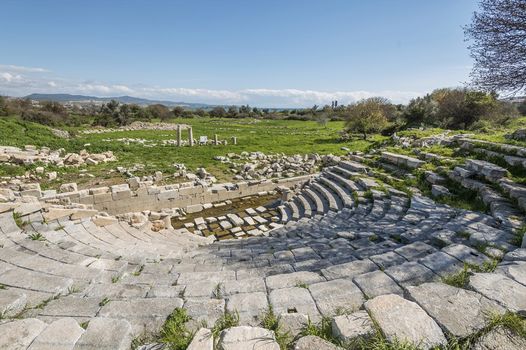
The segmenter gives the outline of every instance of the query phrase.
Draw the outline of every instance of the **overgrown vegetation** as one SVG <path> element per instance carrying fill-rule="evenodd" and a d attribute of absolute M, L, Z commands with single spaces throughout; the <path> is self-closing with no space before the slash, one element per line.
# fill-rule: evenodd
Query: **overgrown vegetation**
<path fill-rule="evenodd" d="M 226 329 L 233 327 L 235 327 L 239 325 L 239 314 L 236 310 L 232 312 L 226 311 L 215 323 L 212 329 L 212 334 L 214 338 L 218 338 L 221 332 Z"/>
<path fill-rule="evenodd" d="M 167 319 L 160 332 L 160 341 L 167 344 L 168 349 L 173 350 L 185 350 L 192 340 L 195 333 L 188 330 L 185 324 L 192 319 L 187 314 L 185 309 L 180 308 L 176 308 Z"/>
<path fill-rule="evenodd" d="M 495 259 L 490 260 L 486 261 L 481 265 L 465 263 L 461 271 L 442 277 L 442 282 L 449 285 L 460 288 L 467 288 L 471 274 L 474 272 L 482 273 L 480 272 L 493 272 L 496 268 L 499 262 L 499 261 Z"/>
<path fill-rule="evenodd" d="M 279 345 L 281 350 L 286 350 L 290 348 L 294 339 L 289 333 L 290 332 L 285 332 L 281 329 L 278 318 L 275 314 L 271 305 L 268 310 L 265 312 L 261 318 L 261 327 L 273 331 L 275 335 L 276 340 Z"/>

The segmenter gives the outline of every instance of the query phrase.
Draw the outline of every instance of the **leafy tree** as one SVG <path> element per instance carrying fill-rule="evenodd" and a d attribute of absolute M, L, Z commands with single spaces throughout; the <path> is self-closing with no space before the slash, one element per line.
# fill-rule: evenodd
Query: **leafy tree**
<path fill-rule="evenodd" d="M 437 104 L 428 93 L 425 97 L 419 97 L 412 99 L 403 111 L 403 116 L 407 124 L 413 126 L 419 126 L 425 124 L 430 125 L 433 118 L 436 113 L 437 108 Z"/>
<path fill-rule="evenodd" d="M 526 88 L 526 0 L 480 0 L 480 10 L 474 13 L 471 24 L 465 27 L 465 34 L 468 40 L 472 41 L 470 46 L 471 54 L 475 61 L 474 67 L 471 75 L 474 86 L 487 91 L 496 91 L 517 92 Z"/>
<path fill-rule="evenodd" d="M 437 111 L 434 117 L 434 124 L 438 126 L 457 129 L 462 128 L 466 129 L 482 118 L 490 116 L 495 111 L 498 106 L 496 95 L 479 91 L 462 88 L 451 89 L 448 88 L 435 90 L 431 95 L 438 105 Z"/>
<path fill-rule="evenodd" d="M 66 115 L 68 114 L 66 109 L 61 103 L 53 101 L 44 101 L 40 103 L 42 111 L 44 111 L 62 115 Z"/>
<path fill-rule="evenodd" d="M 185 111 L 183 107 L 181 106 L 175 106 L 172 111 L 173 115 L 177 118 L 177 117 L 181 117 L 183 116 Z"/>
<path fill-rule="evenodd" d="M 238 108 L 235 106 L 229 106 L 227 112 L 227 117 L 233 118 L 237 117 L 238 113 Z"/>
<path fill-rule="evenodd" d="M 165 106 L 161 104 L 152 104 L 147 107 L 148 110 L 153 118 L 160 119 L 161 121 L 165 121 L 169 119 L 172 115 L 172 114 L 169 109 Z"/>
<path fill-rule="evenodd" d="M 224 118 L 227 114 L 226 110 L 222 107 L 220 106 L 216 106 L 218 107 L 214 107 L 209 113 L 210 116 L 216 118 Z"/>
<path fill-rule="evenodd" d="M 199 108 L 195 110 L 194 114 L 200 117 L 204 117 L 207 116 L 208 113 L 203 109 L 201 108 Z"/>
<path fill-rule="evenodd" d="M 375 132 L 379 132 L 388 125 L 387 113 L 388 109 L 385 105 L 386 100 L 382 98 L 375 97 L 361 100 L 348 106 L 346 113 L 346 121 L 345 125 L 347 131 L 361 133 L 366 140 L 368 134 Z"/>
<path fill-rule="evenodd" d="M 326 128 L 330 118 L 328 116 L 326 113 L 324 113 L 317 116 L 316 115 L 316 120 L 317 124 L 324 128 Z"/>
<path fill-rule="evenodd" d="M 1 96 L 0 97 L 0 116 L 7 116 L 8 114 L 7 105 L 5 97 Z"/>

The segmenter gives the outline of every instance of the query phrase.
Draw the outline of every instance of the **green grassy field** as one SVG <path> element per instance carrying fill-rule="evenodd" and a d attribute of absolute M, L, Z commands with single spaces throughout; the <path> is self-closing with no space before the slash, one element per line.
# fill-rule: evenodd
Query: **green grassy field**
<path fill-rule="evenodd" d="M 66 128 L 75 136 L 70 139 L 62 139 L 54 136 L 49 128 L 38 124 L 25 122 L 16 117 L 0 118 L 0 145 L 22 146 L 30 144 L 40 147 L 46 146 L 52 149 L 64 148 L 68 152 L 77 152 L 84 149 L 91 153 L 113 151 L 119 161 L 79 168 L 56 168 L 47 165 L 47 171 L 57 170 L 60 174 L 58 182 L 53 183 L 41 182 L 44 188 L 55 187 L 60 183 L 74 181 L 86 187 L 101 184 L 121 183 L 124 177 L 114 171 L 118 166 L 129 167 L 137 163 L 146 165 L 144 171 L 135 175 L 152 175 L 156 170 L 168 174 L 174 173 L 173 163 L 184 163 L 191 171 L 203 166 L 221 181 L 231 181 L 231 174 L 227 170 L 227 166 L 213 159 L 216 156 L 223 156 L 231 152 L 235 153 L 260 151 L 266 153 L 304 154 L 309 153 L 330 154 L 345 154 L 341 147 L 346 147 L 353 151 L 366 151 L 379 146 L 389 144 L 389 137 L 378 135 L 372 135 L 365 141 L 358 135 L 348 142 L 341 142 L 339 133 L 344 127 L 343 122 L 330 122 L 324 127 L 312 121 L 237 119 L 213 119 L 207 118 L 179 119 L 174 122 L 192 124 L 195 139 L 205 135 L 212 139 L 214 134 L 218 134 L 220 139 L 229 141 L 229 145 L 184 147 L 162 145 L 161 140 L 176 140 L 176 132 L 150 130 L 109 132 L 98 134 L 85 134 L 80 132 L 90 127 Z M 503 136 L 516 128 L 526 127 L 526 117 L 515 120 L 509 127 L 493 128 L 484 132 L 473 132 L 477 138 L 526 146 L 526 142 L 520 142 L 507 139 Z M 0 176 L 19 175 L 35 168 L 38 164 L 26 166 L 0 165 Z M 442 129 L 434 128 L 422 130 L 413 129 L 399 132 L 399 136 L 422 137 L 443 133 Z M 117 140 L 123 138 L 143 139 L 158 144 L 150 148 L 137 143 L 126 144 Z M 451 153 L 449 149 L 437 146 L 429 151 Z M 85 169 L 95 177 L 80 177 L 79 174 Z M 230 139 L 237 136 L 238 144 L 234 146 Z"/>
<path fill-rule="evenodd" d="M 168 174 L 174 172 L 173 163 L 184 163 L 189 169 L 194 170 L 199 167 L 204 167 L 220 180 L 230 180 L 230 174 L 226 171 L 226 166 L 214 160 L 214 156 L 223 156 L 231 152 L 235 153 L 260 151 L 266 153 L 304 154 L 308 153 L 331 154 L 345 154 L 341 147 L 347 147 L 353 150 L 365 151 L 387 138 L 375 134 L 367 140 L 363 140 L 358 137 L 349 142 L 340 142 L 339 133 L 343 127 L 343 122 L 329 122 L 325 128 L 314 122 L 300 121 L 242 119 L 181 119 L 176 122 L 192 125 L 195 139 L 204 134 L 210 138 L 217 133 L 220 139 L 229 141 L 229 145 L 187 147 L 163 146 L 160 141 L 176 139 L 176 132 L 150 130 L 109 132 L 98 134 L 84 134 L 80 132 L 86 128 L 67 128 L 77 136 L 67 140 L 55 137 L 48 128 L 37 124 L 24 122 L 15 117 L 0 118 L 0 145 L 23 146 L 30 143 L 39 147 L 47 146 L 53 149 L 64 148 L 68 152 L 77 152 L 84 148 L 91 153 L 113 151 L 119 161 L 87 167 L 88 171 L 100 179 L 107 179 L 119 176 L 109 171 L 119 166 L 127 167 L 137 163 L 146 165 L 143 175 L 150 174 L 158 170 Z M 0 176 L 20 174 L 37 166 L 17 167 L 0 165 Z M 148 147 L 135 143 L 127 145 L 117 139 L 121 138 L 143 139 L 159 143 L 153 147 Z M 81 168 L 58 169 L 63 175 L 60 182 L 75 178 Z M 232 145 L 231 136 L 237 136 L 237 145 Z M 90 179 L 76 178 L 79 183 L 86 182 Z M 55 170 L 52 166 L 47 170 Z"/>

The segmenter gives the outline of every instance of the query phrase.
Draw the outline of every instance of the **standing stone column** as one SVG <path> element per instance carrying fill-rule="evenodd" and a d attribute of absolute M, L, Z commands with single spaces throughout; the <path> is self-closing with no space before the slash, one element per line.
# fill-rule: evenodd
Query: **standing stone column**
<path fill-rule="evenodd" d="M 235 137 L 232 137 L 233 145 L 237 145 L 237 137 L 233 136 Z"/>
<path fill-rule="evenodd" d="M 194 145 L 193 132 L 193 131 L 192 127 L 190 127 L 188 132 L 189 138 L 189 145 L 192 146 Z"/>
<path fill-rule="evenodd" d="M 218 136 L 216 133 L 214 136 L 214 144 L 217 145 L 218 145 Z"/>
<path fill-rule="evenodd" d="M 178 125 L 177 128 L 177 146 L 179 146 L 179 148 L 182 144 L 182 132 L 181 125 Z"/>

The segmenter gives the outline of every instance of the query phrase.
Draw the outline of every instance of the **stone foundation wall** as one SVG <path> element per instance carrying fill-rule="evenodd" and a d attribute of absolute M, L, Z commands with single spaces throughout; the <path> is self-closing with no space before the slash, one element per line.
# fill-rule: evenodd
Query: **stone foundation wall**
<path fill-rule="evenodd" d="M 58 199 L 68 200 L 74 203 L 93 205 L 95 209 L 106 212 L 111 215 L 148 210 L 158 211 L 164 208 L 182 208 L 190 212 L 200 211 L 203 204 L 216 202 L 253 195 L 263 192 L 275 190 L 279 187 L 286 187 L 290 188 L 308 181 L 314 175 L 307 175 L 297 177 L 274 180 L 262 180 L 216 185 L 209 187 L 199 185 L 181 184 L 162 186 L 157 186 L 140 184 L 139 188 L 132 190 L 128 184 L 97 188 L 57 194 L 42 197 L 41 200 Z"/>

